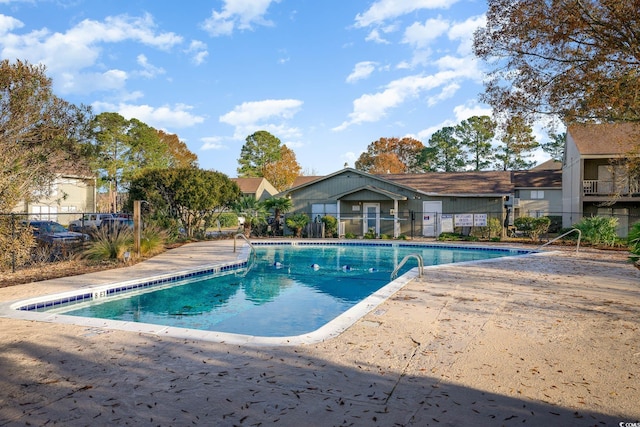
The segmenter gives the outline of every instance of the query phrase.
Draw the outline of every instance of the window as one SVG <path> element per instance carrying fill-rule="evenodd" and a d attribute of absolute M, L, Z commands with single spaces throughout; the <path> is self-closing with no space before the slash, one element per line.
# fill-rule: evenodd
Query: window
<path fill-rule="evenodd" d="M 335 217 L 337 214 L 337 204 L 333 203 L 334 204 L 312 204 L 312 218 L 315 219 L 318 215 L 321 217 L 326 215 L 330 215 Z"/>
<path fill-rule="evenodd" d="M 532 190 L 531 193 L 531 199 L 544 199 L 544 191 L 542 190 Z"/>

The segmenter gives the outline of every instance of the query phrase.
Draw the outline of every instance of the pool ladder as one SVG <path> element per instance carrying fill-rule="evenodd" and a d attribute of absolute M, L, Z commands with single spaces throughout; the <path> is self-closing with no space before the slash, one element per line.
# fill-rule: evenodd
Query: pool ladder
<path fill-rule="evenodd" d="M 242 277 L 246 276 L 246 275 L 255 264 L 256 262 L 257 255 L 254 247 L 246 236 L 242 233 L 237 233 L 239 234 L 234 235 L 234 254 L 236 251 L 236 247 L 237 237 L 240 237 L 246 241 L 250 248 L 250 254 L 248 259 L 247 268 L 242 275 Z"/>
<path fill-rule="evenodd" d="M 419 254 L 415 253 L 411 254 L 405 256 L 392 272 L 390 279 L 393 280 L 395 279 L 399 271 L 406 263 L 410 258 L 416 258 L 418 262 L 418 278 L 422 278 L 423 274 L 424 264 L 422 256 Z"/>
<path fill-rule="evenodd" d="M 578 234 L 577 244 L 576 249 L 576 254 L 578 253 L 580 245 L 582 234 L 581 230 L 576 228 L 574 228 L 559 236 L 542 245 L 535 249 L 539 250 L 548 245 L 564 237 L 573 232 L 577 232 Z"/>

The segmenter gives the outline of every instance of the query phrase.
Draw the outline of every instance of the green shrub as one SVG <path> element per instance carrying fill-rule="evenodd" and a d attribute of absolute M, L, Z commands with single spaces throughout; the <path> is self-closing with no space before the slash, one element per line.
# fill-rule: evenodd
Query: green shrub
<path fill-rule="evenodd" d="M 618 219 L 614 217 L 591 216 L 593 217 L 584 217 L 580 222 L 573 226 L 582 232 L 582 239 L 586 242 L 590 243 L 593 245 L 599 245 L 603 244 L 608 246 L 612 246 L 615 244 L 617 237 L 616 229 L 618 224 Z"/>
<path fill-rule="evenodd" d="M 526 217 L 519 217 L 514 219 L 514 225 L 518 230 L 523 232 L 525 236 L 529 237 L 535 241 L 539 240 L 541 235 L 548 232 L 551 221 L 548 217 L 540 217 L 536 218 L 530 217 L 524 216 Z"/>
<path fill-rule="evenodd" d="M 628 258 L 636 267 L 640 268 L 640 222 L 636 222 L 632 227 L 629 233 L 627 241 L 629 252 L 633 255 Z"/>
<path fill-rule="evenodd" d="M 502 221 L 498 218 L 494 217 L 490 217 L 488 221 L 489 235 L 490 239 L 494 239 L 494 238 L 498 237 L 499 240 L 502 235 L 503 227 Z"/>
<path fill-rule="evenodd" d="M 222 228 L 226 228 L 237 227 L 238 225 L 238 215 L 234 213 L 228 212 L 224 212 L 226 213 L 221 213 L 217 218 L 220 223 L 220 227 Z"/>
<path fill-rule="evenodd" d="M 375 231 L 373 228 L 369 228 L 367 232 L 363 235 L 364 239 L 375 239 L 376 237 Z"/>
<path fill-rule="evenodd" d="M 357 236 L 353 233 L 348 232 L 346 233 L 345 234 L 345 238 L 348 239 L 355 239 Z"/>
<path fill-rule="evenodd" d="M 325 237 L 335 237 L 337 234 L 337 230 L 338 222 L 336 218 L 330 215 L 325 215 L 327 216 L 322 217 L 321 221 L 324 223 L 325 227 Z"/>
<path fill-rule="evenodd" d="M 287 217 L 285 222 L 288 227 L 293 230 L 296 237 L 301 237 L 303 228 L 309 223 L 309 218 L 306 214 L 302 213 L 298 213 Z"/>
<path fill-rule="evenodd" d="M 100 230 L 93 233 L 92 238 L 87 244 L 87 248 L 83 251 L 83 257 L 92 260 L 124 260 L 124 256 L 125 252 L 131 252 L 134 238 L 132 230 L 125 228 L 118 228 L 112 231 Z"/>
<path fill-rule="evenodd" d="M 463 240 L 464 236 L 458 233 L 454 233 L 444 232 L 438 236 L 438 240 L 443 241 L 456 241 Z"/>
<path fill-rule="evenodd" d="M 160 228 L 155 226 L 147 226 L 141 232 L 140 251 L 141 255 L 147 257 L 156 255 L 164 251 L 164 245 L 167 238 L 166 232 Z"/>

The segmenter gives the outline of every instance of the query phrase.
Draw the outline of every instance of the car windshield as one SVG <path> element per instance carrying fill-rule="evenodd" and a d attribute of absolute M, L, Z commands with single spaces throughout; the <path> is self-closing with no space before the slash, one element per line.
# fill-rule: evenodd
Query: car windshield
<path fill-rule="evenodd" d="M 41 233 L 60 233 L 67 232 L 67 229 L 60 224 L 53 222 L 47 222 L 49 223 L 34 224 L 35 228 L 39 229 Z"/>

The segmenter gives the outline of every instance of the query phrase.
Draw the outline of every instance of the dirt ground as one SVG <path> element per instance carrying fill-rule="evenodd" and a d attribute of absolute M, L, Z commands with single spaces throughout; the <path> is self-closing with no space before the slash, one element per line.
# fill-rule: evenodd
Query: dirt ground
<path fill-rule="evenodd" d="M 0 318 L 0 425 L 170 425 L 397 426 L 459 425 L 610 426 L 640 422 L 640 271 L 629 265 L 626 252 L 566 248 L 559 252 L 426 269 L 423 279 L 413 281 L 337 337 L 313 344 L 284 347 L 257 347 L 75 325 Z M 31 294 L 40 284 L 0 289 L 0 300 Z M 172 261 L 166 256 L 195 257 L 193 246 L 162 254 L 163 264 Z"/>

